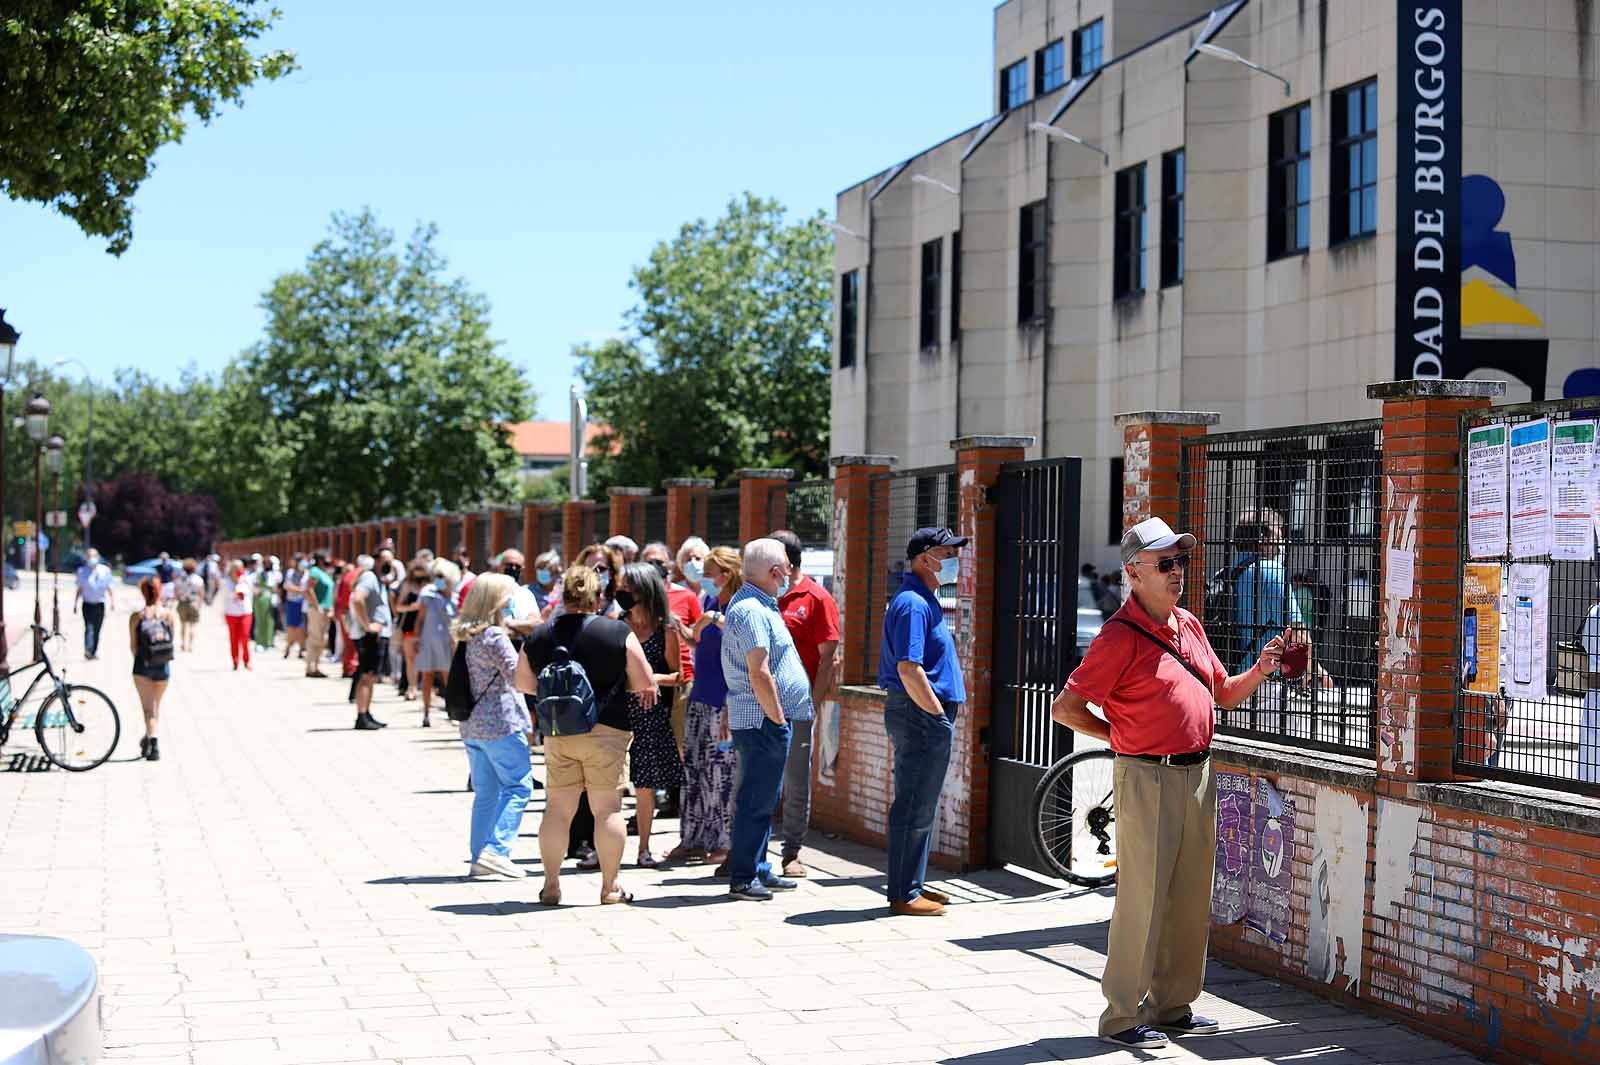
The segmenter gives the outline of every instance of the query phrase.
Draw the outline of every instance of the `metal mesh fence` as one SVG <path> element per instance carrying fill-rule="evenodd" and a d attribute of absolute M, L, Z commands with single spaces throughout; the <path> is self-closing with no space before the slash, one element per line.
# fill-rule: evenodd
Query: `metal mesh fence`
<path fill-rule="evenodd" d="M 440 553 L 440 549 L 437 543 L 436 522 L 430 518 L 421 524 L 417 539 L 419 550 L 425 548 L 433 551 L 436 555 Z"/>
<path fill-rule="evenodd" d="M 473 558 L 476 563 L 488 568 L 493 554 L 491 536 L 491 513 L 486 511 L 477 515 L 471 549 Z"/>
<path fill-rule="evenodd" d="M 933 526 L 955 527 L 959 508 L 956 471 L 953 465 L 876 475 L 872 481 L 870 507 L 873 523 L 867 571 L 866 599 L 854 599 L 854 588 L 847 602 L 865 602 L 862 619 L 869 674 L 875 676 L 880 647 L 884 608 L 903 583 L 906 563 L 905 550 L 911 536 L 918 528 Z M 952 631 L 958 631 L 954 586 L 941 587 L 939 595 Z"/>
<path fill-rule="evenodd" d="M 1373 588 L 1379 576 L 1382 435 L 1380 421 L 1372 420 L 1194 437 L 1184 444 L 1180 474 L 1184 517 L 1200 540 L 1188 569 L 1187 606 L 1202 618 L 1209 640 L 1231 674 L 1250 668 L 1267 640 L 1289 629 L 1294 642 L 1310 642 L 1309 665 L 1298 680 L 1267 680 L 1245 705 L 1219 714 L 1219 732 L 1371 757 L 1374 743 L 1377 666 L 1377 604 Z"/>
<path fill-rule="evenodd" d="M 1463 507 L 1460 546 L 1464 592 L 1457 619 L 1458 685 L 1455 765 L 1474 775 L 1600 796 L 1600 593 L 1600 565 L 1593 560 L 1553 559 L 1549 553 L 1521 554 L 1515 546 L 1520 519 L 1533 508 L 1512 482 L 1506 490 L 1512 516 L 1503 553 L 1473 557 L 1469 537 L 1469 516 L 1483 505 Z M 1511 482 L 1535 476 L 1549 486 L 1546 506 L 1553 534 L 1565 511 L 1573 511 L 1565 527 L 1593 556 L 1593 514 L 1587 492 L 1562 487 L 1562 478 L 1551 478 L 1551 446 L 1562 448 L 1585 437 L 1593 444 L 1592 426 L 1600 414 L 1600 400 L 1592 398 L 1510 406 L 1465 412 L 1461 417 L 1462 496 L 1469 495 L 1468 441 L 1474 430 L 1504 425 L 1504 433 L 1483 438 L 1504 449 Z M 1594 453 L 1564 451 L 1589 470 Z M 1539 453 L 1538 440 L 1545 441 L 1541 466 L 1529 465 Z"/>
<path fill-rule="evenodd" d="M 804 548 L 810 550 L 831 550 L 833 545 L 832 534 L 833 510 L 833 484 L 831 480 L 823 479 L 792 484 L 787 489 L 785 511 L 782 523 L 799 537 Z M 773 521 L 774 528 L 779 522 Z"/>
<path fill-rule="evenodd" d="M 709 546 L 729 546 L 741 550 L 740 533 L 740 490 L 735 487 L 708 491 L 706 496 L 705 522 L 703 536 Z"/>
<path fill-rule="evenodd" d="M 594 542 L 602 543 L 612 534 L 610 528 L 610 511 L 609 504 L 602 503 L 597 505 L 593 509 L 593 528 Z"/>
<path fill-rule="evenodd" d="M 520 552 L 523 547 L 523 513 L 519 507 L 505 511 L 505 520 L 504 543 L 507 548 L 514 548 Z M 531 567 L 532 559 L 528 558 L 524 561 Z"/>
<path fill-rule="evenodd" d="M 447 519 L 447 529 L 446 542 L 438 548 L 438 553 L 447 557 L 453 558 L 458 548 L 464 543 L 463 536 L 463 522 L 460 516 L 454 516 Z"/>
<path fill-rule="evenodd" d="M 646 543 L 654 541 L 666 542 L 668 530 L 667 511 L 667 495 L 662 494 L 644 497 L 644 538 L 641 547 Z M 675 550 L 676 545 L 669 545 L 669 548 Z"/>

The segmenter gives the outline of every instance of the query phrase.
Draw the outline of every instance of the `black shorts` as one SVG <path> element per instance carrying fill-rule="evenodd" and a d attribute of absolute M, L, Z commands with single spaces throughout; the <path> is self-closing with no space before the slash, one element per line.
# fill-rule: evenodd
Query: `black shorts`
<path fill-rule="evenodd" d="M 357 669 L 358 675 L 377 675 L 382 673 L 388 660 L 389 638 L 369 634 L 357 639 L 358 662 Z"/>

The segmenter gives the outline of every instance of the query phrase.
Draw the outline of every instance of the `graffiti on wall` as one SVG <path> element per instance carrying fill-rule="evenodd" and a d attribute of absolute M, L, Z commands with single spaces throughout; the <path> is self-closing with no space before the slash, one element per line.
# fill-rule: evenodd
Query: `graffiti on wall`
<path fill-rule="evenodd" d="M 1381 770 L 1409 777 L 1415 776 L 1417 693 L 1396 686 L 1380 687 L 1377 732 L 1378 761 Z M 1386 579 L 1384 599 L 1385 624 L 1380 657 L 1382 670 L 1409 673 L 1419 652 L 1419 615 L 1414 601 L 1389 590 Z M 1388 549 L 1411 552 L 1416 550 L 1418 497 L 1416 493 L 1398 491 L 1392 477 L 1385 479 L 1385 544 Z"/>

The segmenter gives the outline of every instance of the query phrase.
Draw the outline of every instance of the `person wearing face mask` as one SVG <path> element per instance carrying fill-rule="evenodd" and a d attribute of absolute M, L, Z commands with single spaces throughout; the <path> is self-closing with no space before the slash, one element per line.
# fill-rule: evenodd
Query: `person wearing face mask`
<path fill-rule="evenodd" d="M 657 542 L 648 544 L 640 555 L 643 560 L 657 565 L 666 581 L 671 623 L 677 632 L 680 650 L 679 669 L 683 682 L 661 694 L 670 700 L 670 722 L 675 742 L 681 754 L 683 749 L 688 696 L 695 674 L 694 647 L 691 632 L 702 614 L 700 580 L 703 561 L 709 550 L 703 539 L 691 535 L 680 545 L 676 559 L 676 569 L 681 583 L 672 583 L 667 545 Z M 679 801 L 670 795 L 664 816 L 674 816 L 679 810 Z M 691 579 L 684 566 L 690 567 L 694 575 Z"/>
<path fill-rule="evenodd" d="M 651 831 L 656 812 L 656 789 L 676 789 L 682 784 L 682 761 L 671 733 L 664 700 L 651 704 L 634 697 L 629 709 L 632 735 L 630 750 L 630 782 L 636 790 L 638 838 L 638 866 L 647 869 L 658 864 L 650 849 Z M 678 633 L 671 624 L 665 584 L 655 566 L 643 562 L 626 565 L 615 597 L 626 621 L 639 642 L 650 665 L 657 690 L 678 686 L 682 678 L 676 668 L 679 658 Z"/>
<path fill-rule="evenodd" d="M 721 661 L 722 638 L 727 605 L 743 584 L 740 555 L 734 548 L 722 546 L 706 555 L 698 580 L 707 589 L 703 612 L 690 633 L 695 643 L 695 676 L 688 700 L 683 751 L 684 775 L 681 804 L 680 846 L 667 856 L 669 860 L 703 861 L 720 864 L 728 858 L 731 807 L 735 761 L 726 710 L 727 688 Z"/>
<path fill-rule="evenodd" d="M 542 617 L 546 616 L 554 604 L 561 599 L 561 592 L 556 582 L 563 571 L 560 554 L 553 550 L 544 552 L 535 558 L 533 578 L 526 586 L 533 595 Z"/>
<path fill-rule="evenodd" d="M 450 628 L 457 614 L 454 592 L 460 577 L 460 569 L 447 559 L 435 559 L 427 569 L 429 578 L 419 591 L 416 633 L 416 647 L 413 661 L 414 679 L 420 691 L 423 717 L 422 727 L 431 727 L 430 714 L 434 691 L 442 686 L 451 664 L 454 646 Z"/>
<path fill-rule="evenodd" d="M 542 622 L 542 613 L 533 592 L 523 584 L 525 557 L 518 549 L 506 549 L 495 560 L 495 570 L 517 583 L 502 624 L 507 629 L 514 646 L 520 650 L 521 642 Z"/>
<path fill-rule="evenodd" d="M 887 820 L 887 872 L 889 908 L 894 915 L 942 916 L 949 897 L 924 886 L 933 829 L 954 739 L 955 719 L 965 699 L 964 682 L 953 639 L 938 597 L 941 587 L 956 583 L 959 575 L 959 549 L 970 541 L 946 528 L 920 528 L 910 537 L 904 583 L 887 608 L 883 625 L 877 684 L 886 690 L 884 721 L 894 752 L 895 797 Z"/>
<path fill-rule="evenodd" d="M 615 579 L 623 567 L 622 553 L 608 544 L 593 543 L 579 551 L 574 564 L 592 570 L 598 578 L 598 589 L 592 611 L 597 616 L 618 620 L 620 612 L 613 596 L 616 586 Z M 594 845 L 596 824 L 586 791 L 580 795 L 577 808 L 570 823 L 568 856 L 577 859 L 579 870 L 589 871 L 600 868 L 600 860 Z M 547 620 L 552 621 L 566 612 L 565 595 L 559 597 Z"/>

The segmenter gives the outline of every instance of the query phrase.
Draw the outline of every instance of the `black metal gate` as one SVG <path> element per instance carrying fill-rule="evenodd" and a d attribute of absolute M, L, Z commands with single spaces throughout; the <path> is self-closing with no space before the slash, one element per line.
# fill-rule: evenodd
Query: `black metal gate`
<path fill-rule="evenodd" d="M 994 629 L 992 712 L 990 730 L 990 864 L 1019 864 L 1042 872 L 1032 844 L 1029 821 L 1034 790 L 1049 765 L 1072 750 L 1072 732 L 1050 721 L 1049 705 L 1080 656 L 1078 629 L 1079 584 L 1078 559 L 1081 459 L 1065 458 L 1006 464 L 993 492 L 998 512 L 996 540 L 997 572 Z"/>

